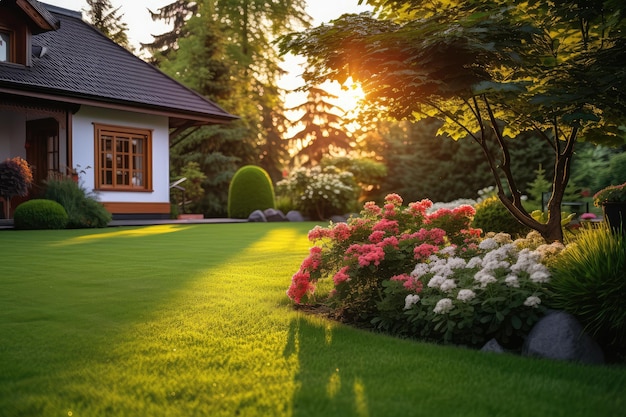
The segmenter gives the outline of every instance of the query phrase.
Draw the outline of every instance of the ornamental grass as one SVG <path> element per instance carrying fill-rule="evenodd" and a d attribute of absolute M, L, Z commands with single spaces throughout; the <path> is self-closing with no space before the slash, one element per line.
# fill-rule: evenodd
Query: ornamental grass
<path fill-rule="evenodd" d="M 152 416 L 403 416 L 610 416 L 621 415 L 626 405 L 626 369 L 615 366 L 594 367 L 486 353 L 394 338 L 354 328 L 294 310 L 284 290 L 308 249 L 307 233 L 315 224 L 248 223 L 240 224 L 183 225 L 49 231 L 0 231 L 2 258 L 0 270 L 0 417 L 36 416 Z"/>

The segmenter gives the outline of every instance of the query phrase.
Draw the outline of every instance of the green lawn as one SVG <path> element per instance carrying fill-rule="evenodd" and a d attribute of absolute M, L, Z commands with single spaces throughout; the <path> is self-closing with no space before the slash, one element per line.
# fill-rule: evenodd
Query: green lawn
<path fill-rule="evenodd" d="M 594 367 L 492 354 L 399 340 L 343 326 L 294 311 L 285 294 L 291 278 L 310 247 L 305 234 L 313 224 L 246 223 L 240 224 L 185 225 L 57 231 L 0 231 L 0 416 L 108 416 L 400 416 L 618 416 L 626 410 L 626 367 Z"/>

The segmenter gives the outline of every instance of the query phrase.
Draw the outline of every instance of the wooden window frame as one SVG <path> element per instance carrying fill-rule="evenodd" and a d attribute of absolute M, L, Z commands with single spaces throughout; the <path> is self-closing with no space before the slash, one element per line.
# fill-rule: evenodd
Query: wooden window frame
<path fill-rule="evenodd" d="M 152 130 L 100 124 L 94 123 L 95 175 L 95 189 L 101 191 L 117 191 L 152 192 Z M 111 167 L 103 166 L 108 152 L 103 147 L 104 141 L 108 139 L 113 141 L 111 152 Z M 132 138 L 143 139 L 142 154 L 134 153 L 132 149 Z M 133 184 L 134 173 L 141 173 L 144 180 L 142 185 Z M 137 154 L 142 156 L 142 169 L 134 166 Z M 118 143 L 129 142 L 127 149 L 118 150 Z M 128 182 L 120 181 L 120 173 L 127 174 Z M 123 158 L 127 156 L 126 166 L 122 160 L 122 167 L 118 163 L 118 157 Z M 107 179 L 107 170 L 110 174 Z"/>

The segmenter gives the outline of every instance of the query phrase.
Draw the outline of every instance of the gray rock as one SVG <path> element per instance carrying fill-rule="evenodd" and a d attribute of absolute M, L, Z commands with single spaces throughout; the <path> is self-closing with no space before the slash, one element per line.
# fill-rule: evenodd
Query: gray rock
<path fill-rule="evenodd" d="M 333 215 L 332 217 L 331 215 L 330 221 L 331 221 L 336 224 L 337 223 L 346 223 L 349 217 L 349 215 Z"/>
<path fill-rule="evenodd" d="M 292 222 L 300 222 L 304 221 L 304 218 L 300 212 L 296 210 L 290 210 L 286 215 L 287 219 Z"/>
<path fill-rule="evenodd" d="M 248 220 L 250 222 L 267 222 L 267 220 L 263 211 L 259 210 L 255 210 L 249 215 Z"/>
<path fill-rule="evenodd" d="M 531 330 L 522 348 L 522 355 L 527 356 L 579 362 L 589 364 L 604 364 L 604 355 L 600 347 L 588 334 L 584 333 L 582 326 L 574 316 L 562 311 L 552 311 L 538 321 Z"/>
<path fill-rule="evenodd" d="M 493 338 L 487 342 L 480 350 L 484 352 L 505 353 L 505 349 L 499 344 L 495 338 Z"/>
<path fill-rule="evenodd" d="M 288 221 L 286 217 L 282 211 L 276 209 L 270 208 L 267 209 L 262 212 L 264 213 L 265 217 L 268 222 L 281 222 Z"/>

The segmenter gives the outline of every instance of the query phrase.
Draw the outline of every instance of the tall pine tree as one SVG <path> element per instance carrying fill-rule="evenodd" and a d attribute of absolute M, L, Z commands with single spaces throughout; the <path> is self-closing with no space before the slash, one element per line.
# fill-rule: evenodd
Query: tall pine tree
<path fill-rule="evenodd" d="M 112 7 L 110 0 L 87 0 L 89 8 L 86 12 L 88 18 L 91 24 L 95 26 L 99 30 L 106 36 L 129 51 L 134 51 L 129 42 L 127 33 L 128 29 L 128 25 L 122 21 L 123 15 L 118 15 L 121 7 L 115 8 Z"/>

